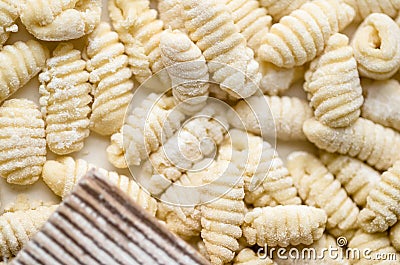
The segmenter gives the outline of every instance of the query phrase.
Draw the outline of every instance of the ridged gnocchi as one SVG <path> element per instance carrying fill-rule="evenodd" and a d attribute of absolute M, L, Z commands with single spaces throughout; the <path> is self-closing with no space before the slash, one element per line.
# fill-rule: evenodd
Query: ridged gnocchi
<path fill-rule="evenodd" d="M 64 156 L 66 157 L 60 157 L 56 160 L 49 160 L 44 164 L 42 176 L 43 180 L 54 193 L 55 194 L 63 198 L 67 196 L 82 177 L 84 177 L 88 171 L 94 168 L 109 181 L 120 189 L 152 215 L 155 216 L 157 209 L 157 201 L 153 198 L 145 191 L 132 179 L 126 176 L 114 172 L 110 172 L 89 163 L 84 160 L 80 159 L 75 160 L 71 157 Z"/>
<path fill-rule="evenodd" d="M 229 93 L 232 96 L 238 98 L 246 98 L 252 95 L 256 92 L 261 76 L 258 72 L 259 70 L 259 65 L 254 59 L 254 54 L 252 50 L 246 47 L 246 39 L 239 31 L 233 20 L 228 8 L 222 3 L 215 1 L 205 1 L 187 0 L 189 1 L 181 1 L 184 9 L 183 15 L 185 20 L 185 27 L 188 32 L 190 37 L 202 51 L 208 63 L 211 78 L 220 85 L 222 89 Z"/>
<path fill-rule="evenodd" d="M 44 122 L 37 105 L 32 101 L 25 99 L 11 99 L 4 102 L 0 109 L 0 144 L 1 148 L 0 153 L 0 176 L 6 179 L 8 183 L 23 185 L 32 184 L 38 180 L 42 171 L 42 167 L 46 160 L 46 146 Z"/>
<path fill-rule="evenodd" d="M 304 4 L 298 9 L 283 18 L 277 23 L 272 26 L 265 39 L 264 44 L 260 46 L 258 53 L 259 57 L 264 61 L 270 62 L 280 67 L 291 68 L 295 66 L 300 66 L 312 60 L 322 52 L 330 36 L 345 28 L 353 19 L 355 15 L 354 9 L 350 6 L 338 0 L 316 0 Z"/>
<path fill-rule="evenodd" d="M 390 229 L 390 235 L 389 233 L 390 238 L 390 242 L 393 247 L 398 251 L 400 251 L 400 224 L 399 222 Z"/>
<path fill-rule="evenodd" d="M 390 17 L 395 18 L 400 10 L 400 2 L 397 0 L 378 0 L 380 1 L 372 0 L 345 0 L 343 1 L 352 6 L 356 10 L 356 14 L 355 21 L 357 22 L 366 18 L 369 14 L 376 13 L 384 13 Z"/>
<path fill-rule="evenodd" d="M 256 255 L 252 249 L 250 248 L 246 248 L 242 250 L 236 255 L 236 256 L 233 262 L 233 265 L 277 265 L 276 263 L 269 258 L 262 259 Z"/>
<path fill-rule="evenodd" d="M 41 69 L 45 66 L 46 60 L 49 56 L 49 52 L 47 48 L 35 40 L 30 40 L 26 42 L 18 41 L 11 45 L 4 46 L 0 53 L 0 61 L 5 62 L 11 62 L 8 64 L 4 63 L 0 64 L 0 103 L 10 96 L 27 83 L 31 79 L 39 73 Z"/>
<path fill-rule="evenodd" d="M 326 228 L 333 236 L 340 236 L 358 228 L 357 221 L 359 210 L 357 206 L 348 195 L 341 185 L 318 159 L 314 156 L 305 152 L 294 152 L 288 156 L 287 166 L 293 177 L 295 185 L 298 190 L 300 196 L 307 205 L 314 206 L 323 209 L 327 214 L 328 218 Z"/>
<path fill-rule="evenodd" d="M 209 77 L 206 61 L 200 50 L 190 39 L 187 35 L 181 32 L 177 31 L 166 30 L 162 35 L 160 41 L 160 48 L 162 61 L 171 80 L 172 86 L 172 93 L 176 102 L 177 106 L 184 114 L 191 115 L 201 110 L 205 106 L 208 97 Z"/>
<path fill-rule="evenodd" d="M 273 17 L 274 21 L 278 22 L 283 16 L 287 16 L 288 15 L 292 12 L 300 8 L 304 3 L 308 2 L 308 0 L 259 0 L 260 4 L 267 10 L 267 13 Z"/>
<path fill-rule="evenodd" d="M 157 8 L 159 12 L 160 20 L 162 20 L 164 25 L 164 29 L 178 30 L 186 34 L 186 30 L 184 24 L 184 19 L 182 15 L 183 9 L 183 7 L 180 0 L 159 0 L 158 3 Z"/>
<path fill-rule="evenodd" d="M 394 164 L 393 166 L 383 173 L 380 180 L 370 192 L 367 198 L 367 203 L 366 208 L 362 209 L 358 217 L 359 224 L 363 230 L 369 233 L 379 232 L 383 232 L 396 223 L 400 214 L 400 161 Z"/>
<path fill-rule="evenodd" d="M 112 30 L 108 23 L 102 22 L 89 37 L 86 51 L 89 58 L 87 62 L 87 68 L 90 74 L 88 79 L 93 85 L 93 89 L 92 93 L 94 100 L 92 107 L 92 113 L 90 117 L 90 129 L 102 135 L 110 135 L 116 132 L 121 128 L 128 105 L 132 98 L 132 91 L 135 85 L 131 79 L 132 74 L 128 66 L 128 59 L 124 52 L 124 46 L 119 40 L 118 34 Z"/>
<path fill-rule="evenodd" d="M 300 205 L 288 205 L 284 206 L 281 205 L 273 207 L 255 208 L 244 215 L 243 234 L 250 245 L 258 244 L 259 246 L 263 246 L 266 244 L 271 247 L 276 246 L 285 247 L 289 245 L 293 245 L 304 244 L 309 245 L 320 238 L 323 234 L 327 220 L 327 215 L 323 210 L 308 206 Z"/>
<path fill-rule="evenodd" d="M 84 145 L 84 141 L 89 135 L 89 115 L 91 111 L 90 104 L 92 99 L 89 94 L 92 88 L 89 82 L 89 73 L 85 70 L 86 66 L 86 62 L 81 59 L 81 52 L 75 49 L 71 43 L 60 43 L 53 52 L 53 57 L 47 60 L 45 71 L 39 75 L 39 80 L 41 84 L 39 88 L 41 111 L 46 123 L 46 139 L 48 147 L 53 152 L 60 155 L 68 154 L 82 149 Z"/>
<path fill-rule="evenodd" d="M 354 51 L 354 55 L 358 65 L 358 70 L 361 76 L 378 80 L 384 80 L 389 78 L 395 74 L 400 68 L 400 28 L 390 17 L 384 14 L 375 13 L 368 16 L 358 28 L 353 37 L 352 42 L 352 46 Z"/>
<path fill-rule="evenodd" d="M 18 27 L 15 23 L 15 21 L 19 16 L 18 11 L 18 7 L 16 3 L 16 1 L 10 0 L 1 0 L 0 3 L 0 47 L 6 42 L 9 37 L 10 33 L 10 32 L 14 32 L 18 31 Z"/>
<path fill-rule="evenodd" d="M 400 134 L 389 128 L 384 127 L 369 120 L 360 117 L 352 126 L 345 128 L 330 128 L 312 118 L 304 122 L 303 130 L 309 141 L 313 143 L 319 148 L 332 153 L 336 152 L 345 155 L 358 158 L 379 170 L 386 170 L 393 165 L 395 161 L 400 160 L 400 154 L 398 151 L 400 147 Z"/>
<path fill-rule="evenodd" d="M 362 89 L 357 69 L 357 63 L 353 56 L 353 51 L 349 43 L 348 37 L 338 33 L 331 36 L 328 41 L 324 51 L 321 56 L 311 62 L 310 68 L 305 75 L 304 90 L 309 93 L 310 104 L 314 109 L 314 114 L 317 119 L 329 127 L 347 127 L 354 123 L 359 117 L 361 112 L 360 110 L 363 103 Z"/>
<path fill-rule="evenodd" d="M 87 34 L 91 33 L 100 21 L 102 4 L 102 0 L 21 0 L 19 6 L 19 10 L 21 21 L 30 33 L 39 39 L 49 41 L 61 41 L 75 39 L 79 38 Z"/>

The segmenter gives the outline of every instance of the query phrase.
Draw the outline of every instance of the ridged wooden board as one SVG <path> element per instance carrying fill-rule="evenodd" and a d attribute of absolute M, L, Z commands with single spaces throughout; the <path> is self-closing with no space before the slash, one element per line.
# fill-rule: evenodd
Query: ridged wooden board
<path fill-rule="evenodd" d="M 62 264 L 69 265 L 95 265 L 99 264 L 108 265 L 119 264 L 123 265 L 146 264 L 163 264 L 170 265 L 177 264 L 181 265 L 188 264 L 210 264 L 198 252 L 184 241 L 173 234 L 155 219 L 113 185 L 109 183 L 95 171 L 90 171 L 87 176 L 82 179 L 70 196 L 66 198 L 58 209 L 49 219 L 42 228 L 10 264 L 15 265 L 29 265 L 33 264 L 54 265 Z"/>

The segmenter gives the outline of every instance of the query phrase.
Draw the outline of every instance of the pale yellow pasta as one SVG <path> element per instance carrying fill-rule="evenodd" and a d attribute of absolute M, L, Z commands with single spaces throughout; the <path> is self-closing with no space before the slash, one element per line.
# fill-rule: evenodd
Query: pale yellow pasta
<path fill-rule="evenodd" d="M 314 206 L 322 209 L 326 212 L 328 217 L 327 226 L 328 231 L 335 236 L 342 236 L 344 233 L 357 228 L 357 218 L 359 211 L 357 206 L 348 195 L 341 185 L 326 168 L 315 156 L 305 152 L 295 152 L 288 156 L 287 166 L 294 180 L 295 185 L 298 190 L 300 196 L 307 205 Z"/>
<path fill-rule="evenodd" d="M 305 71 L 305 67 L 301 66 L 290 68 L 286 68 L 278 67 L 271 63 L 265 62 L 260 62 L 260 71 L 262 75 L 260 83 L 260 88 L 263 93 L 271 96 L 280 95 L 291 87 L 295 83 L 300 80 L 303 79 Z"/>
<path fill-rule="evenodd" d="M 178 30 L 185 33 L 186 33 L 186 30 L 184 24 L 184 19 L 182 15 L 183 10 L 183 6 L 181 5 L 180 0 L 159 0 L 157 8 L 159 13 L 160 19 L 163 21 L 165 30 L 166 29 Z"/>
<path fill-rule="evenodd" d="M 277 246 L 285 247 L 289 245 L 293 245 L 304 244 L 309 245 L 320 238 L 323 234 L 327 220 L 327 215 L 323 210 L 308 206 L 300 205 L 288 205 L 284 206 L 281 205 L 273 207 L 255 208 L 245 215 L 243 227 L 243 233 L 250 245 L 258 244 L 260 246 L 265 246 L 265 244 L 272 247 Z"/>
<path fill-rule="evenodd" d="M 308 139 L 318 147 L 332 153 L 336 152 L 345 155 L 357 158 L 362 161 L 366 161 L 370 165 L 379 170 L 386 170 L 393 165 L 395 161 L 400 160 L 400 154 L 398 151 L 400 147 L 400 134 L 391 129 L 384 127 L 369 120 L 360 117 L 352 126 L 345 128 L 330 128 L 317 121 L 314 119 L 310 119 L 304 122 L 303 130 Z"/>
<path fill-rule="evenodd" d="M 257 135 L 261 135 L 264 137 L 275 137 L 281 140 L 305 140 L 306 138 L 303 132 L 303 123 L 308 119 L 312 117 L 312 111 L 307 102 L 296 97 L 258 96 L 254 96 L 240 102 L 233 108 L 240 119 L 231 119 L 230 122 L 234 128 L 241 128 L 243 123 L 246 130 Z M 256 111 L 261 109 L 264 111 Z"/>
<path fill-rule="evenodd" d="M 356 257 L 350 260 L 352 265 L 396 265 L 400 259 L 400 255 L 396 251 L 390 243 L 387 233 L 378 233 L 370 234 L 359 230 L 355 235 L 349 242 L 348 247 L 352 249 L 357 249 L 361 253 L 360 258 Z M 391 261 L 389 257 L 383 254 L 391 254 Z M 386 260 L 384 257 L 386 256 Z"/>
<path fill-rule="evenodd" d="M 301 204 L 301 200 L 297 195 L 297 191 L 293 184 L 293 180 L 276 151 L 270 144 L 259 137 L 233 128 L 226 137 L 226 140 L 219 146 L 219 153 L 220 159 L 231 161 L 237 165 L 244 178 L 245 198 L 245 202 L 253 205 L 257 207 L 270 206 L 274 206 L 278 204 L 286 205 L 293 204 Z"/>
<path fill-rule="evenodd" d="M 233 265 L 276 265 L 276 263 L 269 258 L 262 259 L 256 255 L 253 250 L 249 248 L 245 248 L 238 253 L 233 262 Z"/>
<path fill-rule="evenodd" d="M 88 116 L 91 110 L 89 105 L 93 99 L 89 94 L 92 88 L 89 82 L 89 73 L 85 70 L 86 66 L 86 62 L 81 59 L 81 52 L 75 49 L 71 43 L 60 43 L 53 52 L 53 57 L 47 60 L 45 71 L 38 76 L 41 83 L 39 90 L 41 96 L 40 100 L 41 110 L 46 122 L 46 139 L 49 149 L 53 152 L 60 155 L 68 154 L 82 149 L 84 145 L 84 141 L 89 135 L 89 120 Z"/>
<path fill-rule="evenodd" d="M 358 65 L 358 70 L 361 76 L 378 80 L 384 80 L 389 78 L 395 74 L 400 68 L 400 28 L 388 15 L 375 13 L 368 16 L 358 28 L 353 37 L 352 42 L 352 46 L 354 50 L 354 55 Z"/>
<path fill-rule="evenodd" d="M 363 103 L 362 89 L 357 69 L 357 63 L 353 56 L 353 50 L 349 45 L 349 41 L 348 37 L 340 33 L 336 33 L 330 37 L 324 51 L 321 56 L 312 61 L 310 68 L 305 75 L 304 91 L 308 92 L 311 106 L 314 108 L 314 114 L 317 119 L 329 127 L 347 127 L 354 123 L 359 117 L 361 112 L 360 109 Z"/>
<path fill-rule="evenodd" d="M 56 195 L 65 198 L 72 190 L 81 178 L 85 176 L 87 172 L 94 168 L 109 181 L 120 189 L 152 215 L 155 216 L 157 209 L 157 201 L 153 198 L 136 183 L 136 181 L 126 176 L 100 168 L 81 159 L 75 160 L 71 157 L 66 156 L 57 158 L 57 160 L 49 160 L 44 164 L 42 176 L 43 180 Z"/>
<path fill-rule="evenodd" d="M 400 251 L 400 222 L 399 222 L 390 229 L 390 235 L 389 233 L 391 245 L 398 251 Z"/>
<path fill-rule="evenodd" d="M 109 23 L 103 22 L 89 35 L 87 50 L 86 50 L 89 60 L 87 63 L 87 68 L 90 74 L 89 81 L 94 85 L 92 94 L 94 98 L 90 120 L 90 129 L 102 135 L 110 135 L 116 132 L 121 128 L 128 105 L 132 98 L 132 91 L 134 84 L 131 78 L 131 72 L 128 66 L 128 59 L 124 52 L 124 45 L 119 41 L 118 34 L 111 30 Z"/>
<path fill-rule="evenodd" d="M 395 18 L 400 10 L 400 0 L 378 0 L 380 1 L 374 0 L 345 0 L 343 1 L 352 6 L 356 10 L 356 14 L 355 21 L 357 22 L 362 20 L 366 18 L 369 14 L 376 13 L 384 13 L 390 17 Z"/>
<path fill-rule="evenodd" d="M 0 3 L 0 47 L 6 42 L 9 37 L 10 32 L 17 32 L 19 27 L 15 24 L 15 20 L 19 17 L 18 11 L 17 4 L 15 0 L 1 0 Z"/>
<path fill-rule="evenodd" d="M 214 83 L 210 83 L 209 86 L 209 96 L 224 101 L 229 104 L 233 104 L 237 103 L 239 99 L 236 98 L 227 93 L 226 91 L 221 89 L 221 88 L 218 84 Z"/>
<path fill-rule="evenodd" d="M 400 85 L 398 81 L 394 79 L 389 80 L 377 81 L 372 81 L 366 80 L 362 82 L 363 91 L 365 99 L 365 101 L 362 107 L 362 111 L 361 115 L 365 118 L 385 126 L 393 128 L 400 132 L 400 111 L 398 107 L 400 104 Z"/>
<path fill-rule="evenodd" d="M 164 68 L 161 58 L 161 52 L 159 47 L 161 34 L 163 31 L 163 22 L 157 18 L 158 12 L 154 9 L 150 9 L 150 0 L 110 0 L 108 6 L 112 23 L 119 34 L 126 35 L 120 39 L 127 45 L 126 51 L 129 57 L 129 64 L 136 79 L 141 83 Z"/>
<path fill-rule="evenodd" d="M 190 39 L 187 35 L 179 31 L 166 30 L 161 36 L 160 45 L 161 55 L 162 61 L 171 80 L 172 84 L 172 93 L 178 107 L 184 114 L 191 115 L 201 110 L 205 106 L 208 97 L 209 77 L 206 61 L 201 51 Z"/>
<path fill-rule="evenodd" d="M 312 60 L 322 52 L 330 36 L 345 28 L 354 18 L 355 12 L 353 8 L 339 0 L 316 0 L 304 4 L 298 9 L 284 17 L 270 28 L 270 32 L 266 36 L 264 44 L 258 49 L 258 54 L 263 61 L 270 62 L 280 67 L 290 68 L 302 65 Z"/>
<path fill-rule="evenodd" d="M 126 168 L 130 165 L 140 165 L 142 161 L 148 159 L 149 154 L 158 150 L 163 143 L 173 136 L 176 131 L 180 128 L 181 123 L 184 119 L 184 115 L 178 110 L 173 108 L 175 105 L 171 97 L 160 97 L 159 95 L 152 93 L 143 100 L 139 106 L 133 109 L 126 119 L 124 124 L 119 132 L 111 135 L 111 143 L 106 150 L 109 162 L 119 168 Z"/>
<path fill-rule="evenodd" d="M 292 12 L 300 8 L 304 3 L 308 2 L 308 0 L 259 0 L 260 4 L 266 9 L 268 14 L 272 16 L 275 21 L 277 22 L 284 16 L 288 15 Z"/>
<path fill-rule="evenodd" d="M 102 0 L 19 0 L 19 10 L 21 21 L 29 32 L 37 38 L 42 40 L 51 41 L 59 41 L 75 39 L 79 38 L 87 34 L 91 33 L 100 21 L 102 4 Z"/>
<path fill-rule="evenodd" d="M 25 99 L 9 99 L 0 108 L 0 176 L 6 179 L 8 183 L 23 185 L 31 184 L 37 181 L 42 171 L 42 167 L 46 160 L 46 146 L 44 122 L 37 105 L 32 101 Z"/>
<path fill-rule="evenodd" d="M 242 235 L 242 231 L 240 227 L 243 223 L 245 208 L 243 200 L 244 194 L 243 180 L 240 176 L 240 173 L 236 166 L 228 161 L 220 160 L 204 171 L 203 180 L 203 184 L 209 184 L 200 190 L 201 200 L 206 204 L 201 205 L 201 222 L 202 228 L 201 233 L 205 246 L 207 252 L 213 265 L 220 265 L 232 261 L 236 251 L 240 248 L 238 240 Z"/>
<path fill-rule="evenodd" d="M 398 216 L 400 216 L 400 161 L 394 164 L 393 166 L 383 173 L 380 180 L 370 192 L 367 198 L 367 205 L 360 213 L 358 219 L 360 225 L 363 230 L 369 233 L 380 232 L 386 231 L 389 227 L 394 225 L 398 220 Z"/>
<path fill-rule="evenodd" d="M 0 257 L 5 258 L 9 258 L 18 254 L 18 253 L 29 240 L 38 232 L 41 227 L 47 220 L 50 216 L 56 209 L 59 205 L 55 205 L 51 206 L 42 206 L 36 209 L 32 210 L 19 211 L 6 213 L 0 216 L 0 225 L 1 229 L 0 234 Z"/>
<path fill-rule="evenodd" d="M 252 95 L 256 92 L 261 76 L 258 72 L 259 70 L 259 65 L 254 59 L 254 54 L 252 50 L 246 47 L 246 39 L 239 31 L 238 27 L 234 23 L 233 18 L 228 8 L 222 3 L 215 0 L 207 1 L 187 0 L 189 1 L 181 1 L 184 8 L 185 27 L 189 33 L 190 37 L 202 51 L 208 63 L 210 73 L 213 80 L 222 86 L 220 87 L 232 96 L 238 98 L 246 98 Z"/>
<path fill-rule="evenodd" d="M 340 182 L 348 194 L 354 201 L 358 205 L 362 207 L 366 206 L 367 197 L 371 191 L 380 180 L 380 173 L 362 162 L 356 159 L 346 156 L 339 155 L 326 152 L 322 151 L 320 157 L 321 160 L 325 165 L 330 172 L 335 175 L 336 179 Z"/>
<path fill-rule="evenodd" d="M 48 49 L 35 40 L 30 40 L 26 42 L 19 41 L 11 45 L 4 46 L 0 53 L 0 62 L 10 62 L 8 63 L 0 63 L 0 103 L 10 96 L 20 88 L 24 86 L 27 82 L 40 72 L 41 69 L 45 66 L 46 60 L 49 56 L 49 52 Z"/>

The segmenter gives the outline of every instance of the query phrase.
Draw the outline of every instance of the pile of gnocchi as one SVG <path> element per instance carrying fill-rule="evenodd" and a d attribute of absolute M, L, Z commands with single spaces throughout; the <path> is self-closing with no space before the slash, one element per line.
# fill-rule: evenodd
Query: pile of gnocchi
<path fill-rule="evenodd" d="M 95 168 L 170 230 L 191 244 L 214 265 L 319 264 L 400 264 L 400 82 L 400 0 L 177 0 L 17 0 L 0 0 L 0 176 L 12 185 L 31 185 L 41 179 L 53 193 L 63 199 L 90 169 Z M 6 262 L 16 255 L 54 211 L 58 205 L 26 203 L 8 209 L 0 217 L 0 258 Z M 75 156 L 92 133 L 109 140 L 105 153 L 116 172 L 108 171 Z M 319 254 L 332 247 L 342 253 L 338 258 L 326 254 L 315 259 L 309 257 L 282 259 L 273 255 L 260 255 L 268 247 L 302 250 L 312 248 Z M 281 158 L 275 147 L 281 143 L 307 142 L 315 146 L 315 152 L 297 151 Z M 40 84 L 37 88 L 38 102 L 12 95 L 37 76 Z M 31 35 L 30 40 L 7 43 L 9 36 L 18 30 L 17 20 Z M 346 249 L 368 250 L 369 257 L 346 257 Z M 79 39 L 86 44 L 82 50 L 74 46 L 74 40 Z M 116 173 L 128 168 L 134 177 Z M 109 22 L 101 18 L 102 12 L 107 12 Z M 55 49 L 50 50 L 48 42 L 56 42 Z M 305 97 L 290 95 L 294 90 Z"/>

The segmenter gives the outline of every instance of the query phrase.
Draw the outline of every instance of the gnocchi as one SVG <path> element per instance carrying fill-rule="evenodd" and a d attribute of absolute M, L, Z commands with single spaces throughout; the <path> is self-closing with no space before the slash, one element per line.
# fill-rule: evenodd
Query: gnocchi
<path fill-rule="evenodd" d="M 0 47 L 6 42 L 9 37 L 10 33 L 10 32 L 14 32 L 18 31 L 18 27 L 15 23 L 15 21 L 19 16 L 18 11 L 18 7 L 15 1 L 11 0 L 2 0 L 0 3 Z"/>
<path fill-rule="evenodd" d="M 233 265 L 276 265 L 276 263 L 269 258 L 262 259 L 256 255 L 252 249 L 250 248 L 245 248 L 238 253 L 234 260 Z"/>
<path fill-rule="evenodd" d="M 260 0 L 260 4 L 267 10 L 267 13 L 271 15 L 276 22 L 280 20 L 283 17 L 288 15 L 292 12 L 300 8 L 304 3 L 308 2 L 308 0 Z"/>

